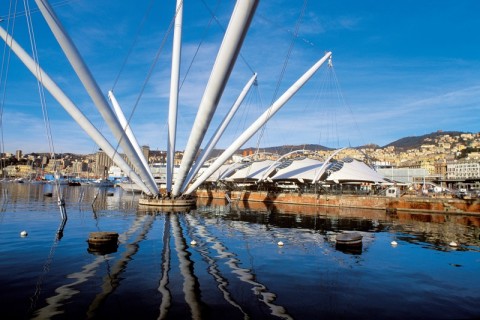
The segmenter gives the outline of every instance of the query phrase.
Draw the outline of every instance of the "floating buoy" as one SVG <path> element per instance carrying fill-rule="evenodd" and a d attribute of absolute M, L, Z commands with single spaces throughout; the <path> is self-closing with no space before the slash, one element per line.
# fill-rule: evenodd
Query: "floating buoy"
<path fill-rule="evenodd" d="M 449 246 L 453 247 L 457 247 L 458 246 L 457 242 L 453 241 L 452 240 L 449 244 Z"/>
<path fill-rule="evenodd" d="M 27 231 L 24 230 L 20 232 L 20 236 L 22 237 L 26 237 L 28 235 Z"/>
<path fill-rule="evenodd" d="M 361 246 L 362 244 L 362 240 L 363 236 L 360 234 L 356 232 L 351 232 L 353 233 L 346 233 L 338 234 L 336 237 L 336 245 L 339 246 Z"/>
<path fill-rule="evenodd" d="M 89 245 L 88 252 L 102 255 L 110 253 L 116 252 L 118 247 L 118 233 L 114 232 L 91 232 L 87 241 Z"/>
<path fill-rule="evenodd" d="M 280 241 L 276 244 L 281 247 L 282 246 L 285 244 L 281 241 Z"/>
<path fill-rule="evenodd" d="M 198 243 L 194 240 L 193 240 L 189 243 L 193 246 L 194 246 Z"/>
<path fill-rule="evenodd" d="M 394 247 L 395 247 L 399 244 L 395 241 L 391 241 L 391 245 Z"/>

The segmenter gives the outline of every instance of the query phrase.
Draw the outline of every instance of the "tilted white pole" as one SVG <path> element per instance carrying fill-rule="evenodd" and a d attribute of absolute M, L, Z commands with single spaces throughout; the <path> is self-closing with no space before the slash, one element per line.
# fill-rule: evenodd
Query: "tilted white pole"
<path fill-rule="evenodd" d="M 153 195 L 153 194 L 141 179 L 110 144 L 108 141 L 86 117 L 62 91 L 56 84 L 40 67 L 2 27 L 0 27 L 0 36 L 30 71 L 63 107 L 69 114 L 80 126 L 99 146 L 114 162 L 119 167 L 129 176 L 131 180 L 141 187 L 143 192 L 149 195 Z"/>
<path fill-rule="evenodd" d="M 248 128 L 220 155 L 186 191 L 185 194 L 190 194 L 207 179 L 241 147 L 245 143 L 290 99 L 314 74 L 331 55 L 331 52 L 328 52 L 301 77 L 278 99 L 273 103 L 271 107 L 267 110 Z"/>
<path fill-rule="evenodd" d="M 145 157 L 132 130 L 113 92 L 111 90 L 108 92 L 108 96 L 112 104 L 115 113 L 121 125 L 124 129 L 127 137 L 131 142 L 145 169 L 150 176 L 151 174 L 151 179 L 155 180 L 149 168 L 148 161 Z"/>
<path fill-rule="evenodd" d="M 171 74 L 169 107 L 168 120 L 168 134 L 167 157 L 166 180 L 166 189 L 168 195 L 172 190 L 172 183 L 174 168 L 175 153 L 176 133 L 177 119 L 178 101 L 179 75 L 181 52 L 182 26 L 183 16 L 183 0 L 177 0 L 176 9 L 175 24 L 173 41 L 172 58 Z"/>
<path fill-rule="evenodd" d="M 125 153 L 136 169 L 138 173 L 152 193 L 158 193 L 158 188 L 154 180 L 150 178 L 151 175 L 147 173 L 129 140 L 125 138 L 125 133 L 117 118 L 100 89 L 71 39 L 63 28 L 58 18 L 49 4 L 47 0 L 35 0 L 36 3 L 50 28 L 69 61 L 94 103 L 98 110 L 109 127 Z"/>
<path fill-rule="evenodd" d="M 253 84 L 254 84 L 257 77 L 256 72 L 247 83 L 241 92 L 239 96 L 230 110 L 207 144 L 202 151 L 200 155 L 196 160 L 185 181 L 181 191 L 183 192 L 198 172 L 207 159 L 211 152 L 229 124 L 239 107 L 242 103 L 246 95 Z"/>
<path fill-rule="evenodd" d="M 182 187 L 187 174 L 193 163 L 220 99 L 234 65 L 249 26 L 259 1 L 260 0 L 238 0 L 236 4 L 217 56 L 207 85 L 198 110 L 185 150 L 179 171 L 176 177 L 173 189 L 173 196 L 178 196 Z"/>

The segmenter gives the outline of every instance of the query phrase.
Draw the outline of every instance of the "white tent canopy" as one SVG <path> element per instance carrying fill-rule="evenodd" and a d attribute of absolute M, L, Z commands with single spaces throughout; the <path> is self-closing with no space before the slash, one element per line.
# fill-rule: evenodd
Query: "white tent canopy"
<path fill-rule="evenodd" d="M 273 160 L 261 160 L 263 161 L 258 161 L 247 163 L 244 167 L 237 170 L 234 174 L 224 180 L 230 181 L 250 179 L 257 180 L 261 178 L 263 174 L 274 162 Z"/>
<path fill-rule="evenodd" d="M 228 177 L 238 169 L 245 166 L 245 163 L 239 162 L 231 164 L 225 164 L 223 165 L 212 174 L 206 181 L 209 182 L 215 182 L 219 180 L 222 180 Z"/>
<path fill-rule="evenodd" d="M 362 182 L 381 183 L 386 182 L 381 174 L 377 172 L 364 163 L 360 161 L 353 159 L 348 158 L 338 162 L 331 165 L 327 168 L 327 172 L 329 171 L 331 172 L 326 179 L 326 181 L 334 182 L 336 183 L 344 181 L 348 181 L 350 182 L 355 181 Z"/>
<path fill-rule="evenodd" d="M 272 160 L 265 160 L 249 162 L 242 162 L 231 164 L 221 166 L 207 181 L 212 182 L 222 180 L 232 182 L 236 182 L 244 180 L 266 180 L 271 182 L 280 181 L 298 181 L 302 183 L 311 183 L 314 178 L 319 175 L 323 178 L 323 182 L 336 183 L 354 182 L 383 183 L 387 182 L 382 175 L 363 162 L 355 159 L 347 158 L 330 163 L 324 167 L 324 162 L 314 159 L 303 157 L 304 158 L 291 159 L 281 162 L 276 162 Z M 319 170 L 323 170 L 320 174 Z"/>
<path fill-rule="evenodd" d="M 287 166 L 283 165 L 278 166 L 278 171 L 271 178 L 271 180 L 291 180 L 296 179 L 301 181 L 312 180 L 316 175 L 319 171 L 323 163 L 318 160 L 306 158 L 296 160 L 287 160 Z"/>

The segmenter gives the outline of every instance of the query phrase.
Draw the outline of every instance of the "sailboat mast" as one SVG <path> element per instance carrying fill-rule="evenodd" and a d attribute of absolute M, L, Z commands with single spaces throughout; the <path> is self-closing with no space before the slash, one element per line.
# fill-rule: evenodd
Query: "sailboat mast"
<path fill-rule="evenodd" d="M 168 112 L 168 135 L 167 156 L 166 179 L 166 190 L 168 195 L 172 190 L 172 182 L 174 169 L 176 134 L 177 118 L 179 87 L 179 75 L 181 51 L 182 28 L 183 18 L 183 0 L 177 0 L 174 32 L 172 56 L 171 78 L 170 87 L 169 114 Z"/>
<path fill-rule="evenodd" d="M 236 4 L 216 59 L 196 116 L 185 150 L 179 171 L 176 177 L 173 189 L 173 197 L 178 196 L 188 173 L 193 163 L 202 141 L 211 121 L 239 53 L 245 37 L 258 4 L 259 0 L 238 0 Z"/>

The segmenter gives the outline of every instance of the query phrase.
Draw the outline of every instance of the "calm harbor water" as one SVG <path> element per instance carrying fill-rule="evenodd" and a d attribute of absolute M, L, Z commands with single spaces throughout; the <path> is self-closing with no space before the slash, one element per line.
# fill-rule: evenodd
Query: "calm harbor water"
<path fill-rule="evenodd" d="M 54 188 L 50 185 L 5 183 L 0 185 L 2 192 L 0 219 L 0 309 L 3 319 L 133 319 L 227 319 L 475 319 L 480 317 L 480 217 L 455 215 L 398 213 L 391 216 L 383 211 L 291 206 L 266 206 L 262 204 L 240 204 L 231 207 L 221 203 L 198 202 L 195 209 L 171 212 L 137 206 L 138 197 L 118 189 L 103 189 L 87 187 L 63 187 L 68 218 L 60 237 L 61 219 Z M 87 241 L 90 231 L 111 231 L 119 233 L 119 246 L 112 252 L 104 254 L 90 250 Z M 355 251 L 335 247 L 335 234 L 354 231 L 363 234 L 363 246 Z M 448 246 L 451 241 L 458 241 L 458 247 Z M 20 237 L 21 230 L 27 230 L 28 236 Z M 44 197 L 45 192 L 53 192 L 53 197 Z"/>

